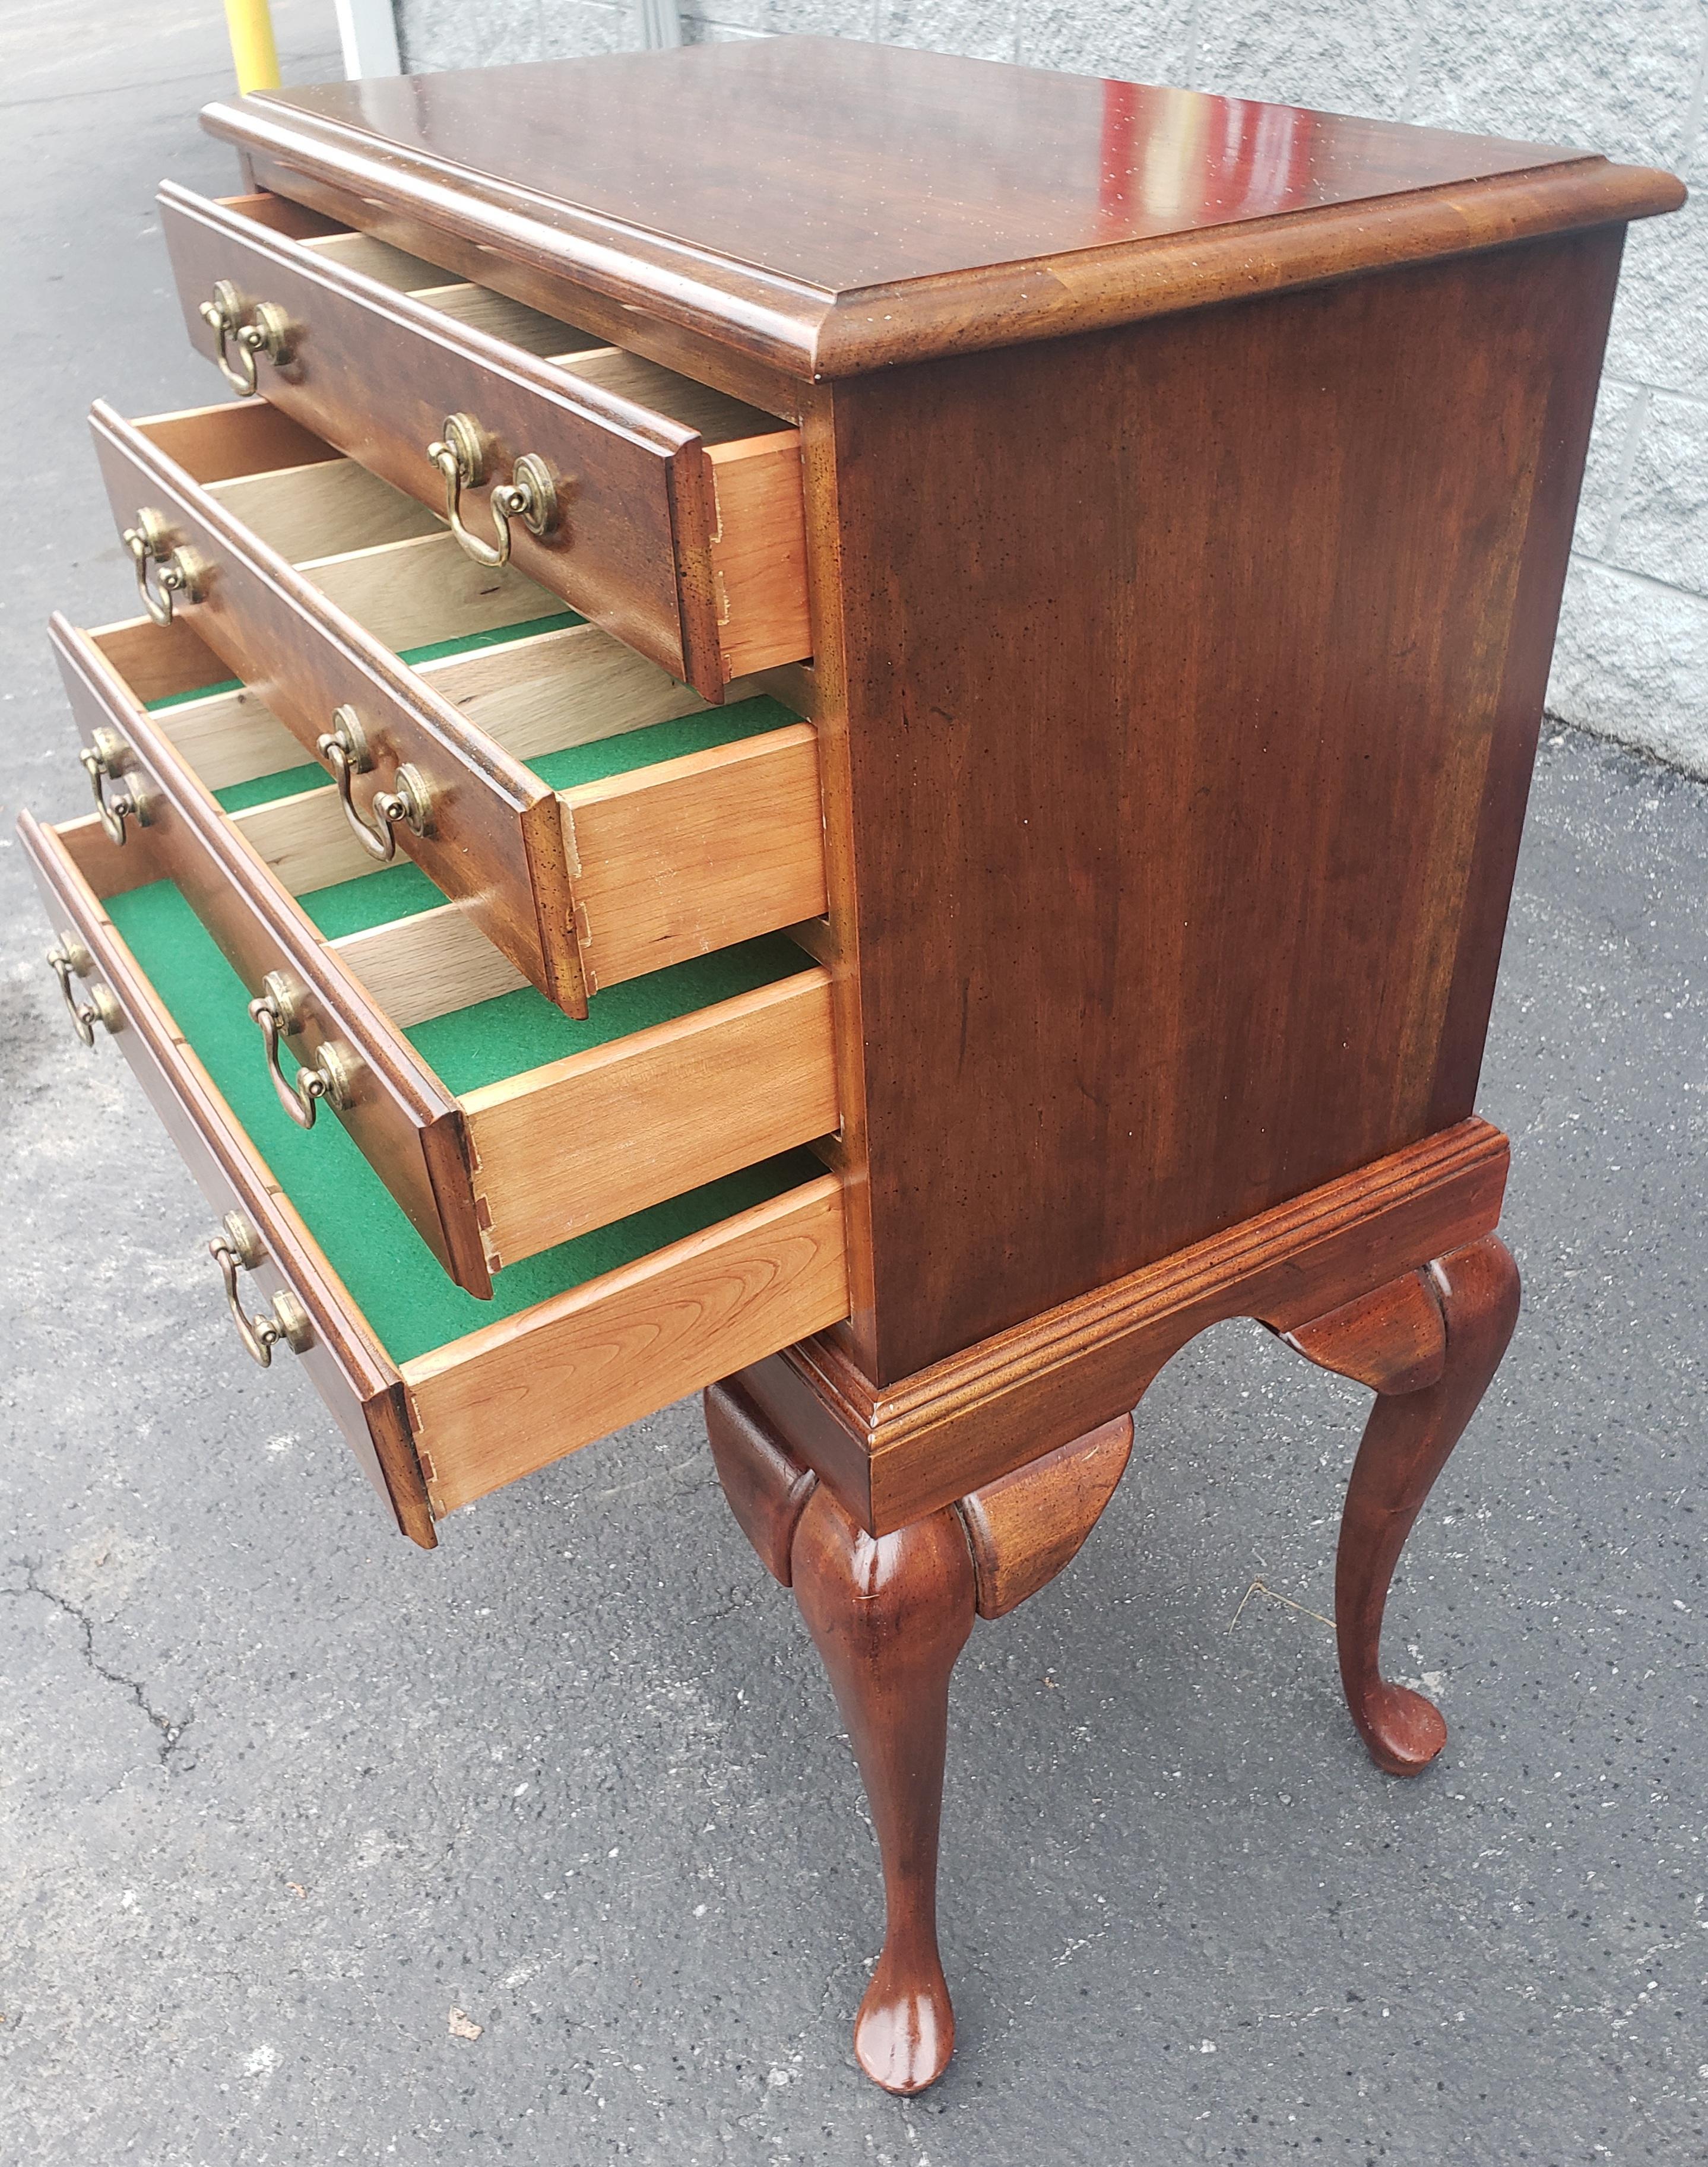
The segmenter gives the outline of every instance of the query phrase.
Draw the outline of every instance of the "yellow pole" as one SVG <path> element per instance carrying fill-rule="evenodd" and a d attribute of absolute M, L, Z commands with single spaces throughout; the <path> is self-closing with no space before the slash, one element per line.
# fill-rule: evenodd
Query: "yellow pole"
<path fill-rule="evenodd" d="M 278 65 L 268 0 L 225 0 L 229 36 L 240 93 L 279 87 Z"/>

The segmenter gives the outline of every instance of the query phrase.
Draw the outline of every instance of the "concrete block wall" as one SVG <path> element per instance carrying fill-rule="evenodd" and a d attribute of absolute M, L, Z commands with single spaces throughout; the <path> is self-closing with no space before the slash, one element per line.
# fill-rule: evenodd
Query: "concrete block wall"
<path fill-rule="evenodd" d="M 1556 715 L 1708 776 L 1708 0 L 687 0 L 683 29 L 692 43 L 799 31 L 845 35 L 1599 150 L 1614 157 L 1665 166 L 1704 192 L 1676 216 L 1633 228 L 1613 328 L 1549 699 Z M 405 66 L 416 72 L 617 50 L 638 43 L 635 9 L 616 0 L 395 0 Z"/>

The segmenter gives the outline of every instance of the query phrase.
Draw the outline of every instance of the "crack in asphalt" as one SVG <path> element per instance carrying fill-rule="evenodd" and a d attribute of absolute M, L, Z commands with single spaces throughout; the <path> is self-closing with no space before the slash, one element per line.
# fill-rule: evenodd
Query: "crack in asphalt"
<path fill-rule="evenodd" d="M 88 1667 L 98 1677 L 129 1694 L 138 1709 L 160 1734 L 158 1750 L 161 1763 L 165 1766 L 194 1718 L 176 1722 L 153 1706 L 141 1683 L 108 1667 L 95 1654 L 93 1620 L 76 1604 L 39 1579 L 36 1566 L 31 1560 L 11 1560 L 11 1569 L 24 1574 L 24 1586 L 0 1588 L 0 1595 L 19 1597 L 30 1593 L 40 1597 L 80 1625 L 82 1635 L 82 1656 Z"/>

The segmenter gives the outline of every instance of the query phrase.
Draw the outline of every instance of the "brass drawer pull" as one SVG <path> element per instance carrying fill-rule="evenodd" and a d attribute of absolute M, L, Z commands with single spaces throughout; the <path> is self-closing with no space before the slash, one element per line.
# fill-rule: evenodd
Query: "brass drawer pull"
<path fill-rule="evenodd" d="M 346 704 L 334 711 L 332 729 L 318 739 L 316 750 L 334 774 L 345 818 L 369 854 L 380 862 L 390 862 L 396 850 L 395 824 L 402 819 L 417 836 L 430 833 L 431 792 L 425 777 L 411 764 L 398 766 L 391 792 L 375 791 L 369 804 L 378 820 L 371 824 L 356 808 L 352 793 L 353 776 L 369 771 L 374 760 L 362 725 L 353 709 Z"/>
<path fill-rule="evenodd" d="M 115 730 L 103 725 L 94 731 L 92 745 L 80 749 L 79 757 L 90 779 L 95 805 L 106 834 L 114 844 L 122 846 L 127 840 L 126 819 L 135 818 L 139 825 L 147 825 L 148 815 L 145 802 L 134 784 L 109 799 L 104 791 L 108 781 L 117 782 L 126 770 L 131 757 L 130 749 Z"/>
<path fill-rule="evenodd" d="M 140 596 L 149 617 L 162 627 L 172 623 L 175 596 L 182 595 L 186 601 L 199 601 L 203 590 L 203 567 L 189 548 L 173 545 L 167 523 L 161 513 L 146 507 L 138 511 L 135 527 L 125 530 L 122 538 L 133 558 Z M 155 585 L 151 585 L 148 575 L 151 566 L 159 567 Z"/>
<path fill-rule="evenodd" d="M 210 1240 L 207 1249 L 220 1266 L 232 1320 L 246 1351 L 262 1368 L 270 1366 L 273 1348 L 282 1338 L 294 1352 L 302 1353 L 311 1343 L 310 1320 L 303 1305 L 292 1293 L 282 1292 L 272 1297 L 270 1312 L 252 1317 L 245 1311 L 236 1279 L 240 1269 L 252 1269 L 265 1258 L 265 1249 L 252 1223 L 240 1212 L 225 1214 L 220 1232 Z"/>
<path fill-rule="evenodd" d="M 300 990 L 285 973 L 274 972 L 263 978 L 262 995 L 248 1003 L 248 1013 L 261 1031 L 269 1071 L 280 1104 L 294 1122 L 305 1130 L 313 1127 L 319 1104 L 323 1099 L 337 1109 L 350 1104 L 353 1078 L 353 1064 L 335 1044 L 323 1043 L 319 1066 L 300 1065 L 294 1082 L 285 1077 L 279 1062 L 281 1040 L 300 1029 Z"/>
<path fill-rule="evenodd" d="M 263 302 L 247 311 L 251 320 L 245 324 L 246 306 L 236 288 L 228 280 L 216 282 L 210 299 L 199 304 L 199 315 L 216 334 L 216 363 L 225 379 L 241 396 L 254 396 L 257 389 L 257 356 L 264 353 L 277 367 L 292 358 L 291 326 L 284 310 L 276 305 Z M 236 366 L 231 358 L 235 343 Z"/>
<path fill-rule="evenodd" d="M 94 1025 L 98 1021 L 109 1034 L 117 1032 L 123 1025 L 123 1014 L 108 988 L 98 984 L 90 986 L 88 1000 L 80 1000 L 72 978 L 85 977 L 94 968 L 93 955 L 74 932 L 66 929 L 54 947 L 46 951 L 46 960 L 56 975 L 65 1004 L 80 1041 L 87 1047 L 94 1043 Z"/>
<path fill-rule="evenodd" d="M 516 461 L 511 482 L 493 487 L 489 499 L 497 538 L 496 544 L 487 543 L 462 524 L 461 490 L 480 485 L 485 479 L 491 464 L 485 433 L 469 415 L 459 413 L 446 418 L 443 437 L 427 446 L 427 456 L 444 478 L 447 520 L 465 554 L 484 566 L 497 567 L 509 561 L 512 544 L 511 521 L 517 517 L 534 535 L 544 538 L 555 524 L 558 513 L 556 484 L 545 461 L 535 453 L 522 454 Z"/>

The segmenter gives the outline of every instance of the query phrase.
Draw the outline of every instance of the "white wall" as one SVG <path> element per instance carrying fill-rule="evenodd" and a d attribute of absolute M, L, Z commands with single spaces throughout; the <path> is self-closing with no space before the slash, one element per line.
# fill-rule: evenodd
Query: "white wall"
<path fill-rule="evenodd" d="M 684 29 L 690 42 L 796 31 L 843 34 L 1600 150 L 1612 156 L 1667 167 L 1705 192 L 1677 215 L 1632 228 L 1609 353 L 1549 698 L 1561 717 L 1708 776 L 1708 0 L 687 0 Z M 416 71 L 610 50 L 639 43 L 634 8 L 607 0 L 395 0 L 406 67 Z"/>

